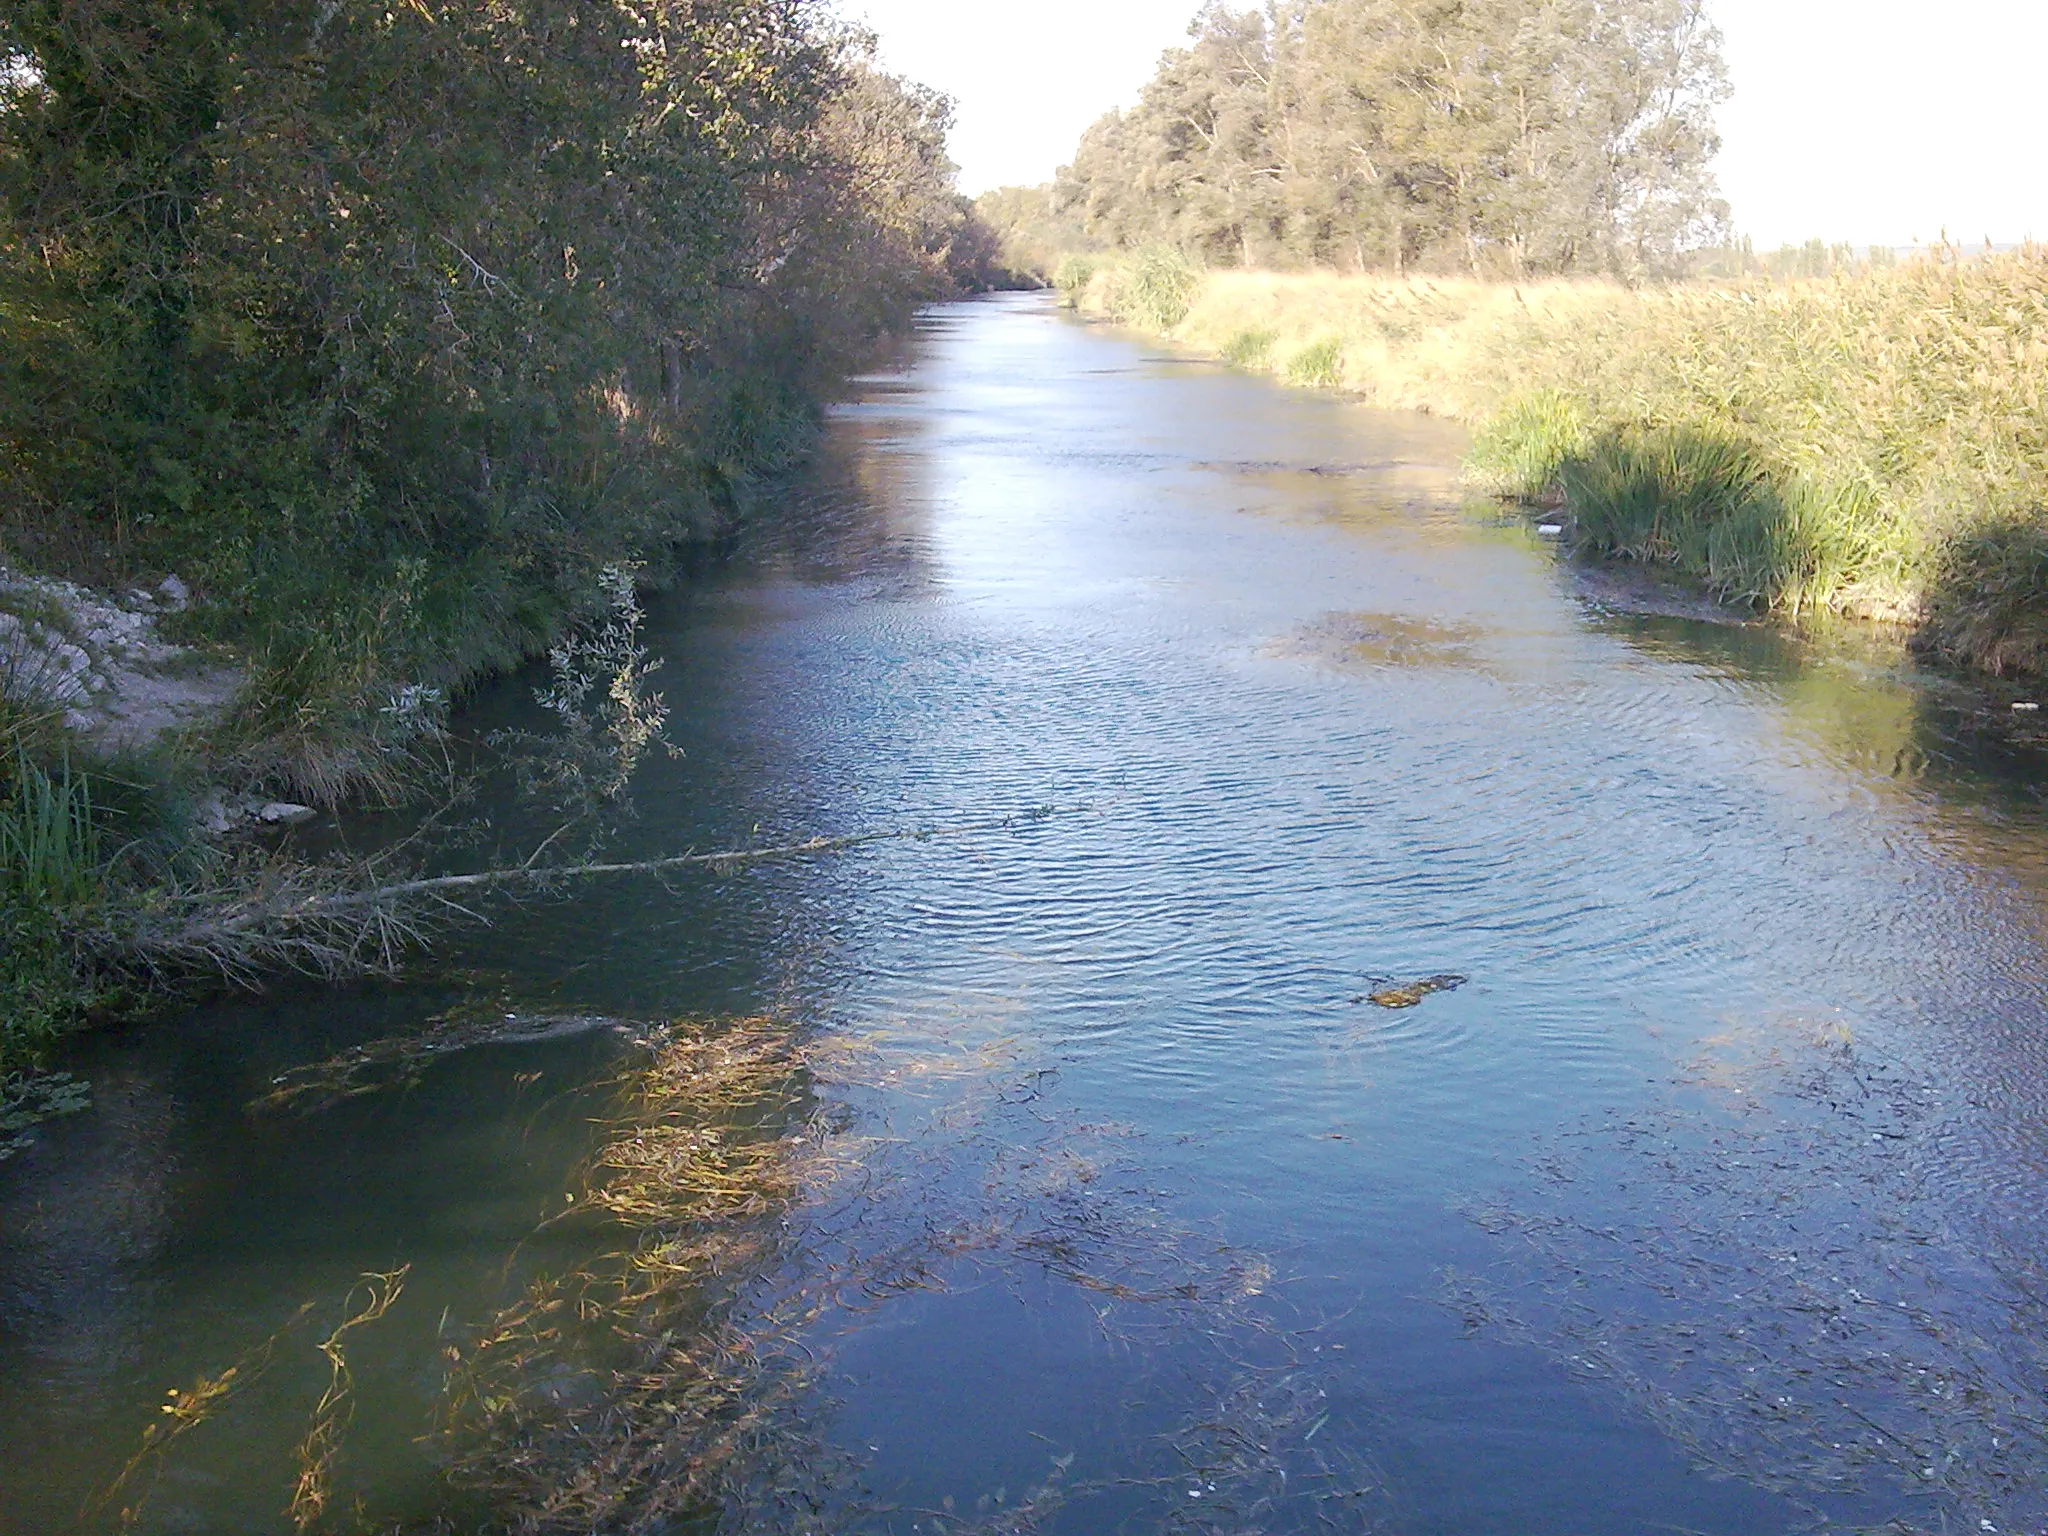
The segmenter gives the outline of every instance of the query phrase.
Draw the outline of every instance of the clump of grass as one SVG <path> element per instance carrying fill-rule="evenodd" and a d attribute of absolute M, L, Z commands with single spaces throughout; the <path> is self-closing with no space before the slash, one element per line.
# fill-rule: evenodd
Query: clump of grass
<path fill-rule="evenodd" d="M 1923 649 L 1946 659 L 1967 662 L 1997 676 L 2038 676 L 2048 671 L 2048 528 L 2032 519 L 2008 518 L 1986 522 L 1949 543 L 1943 551 L 1929 595 L 1926 620 L 1917 638 Z"/>
<path fill-rule="evenodd" d="M 11 762 L 0 761 L 0 1074 L 16 1073 L 37 1065 L 56 1040 L 103 996 L 103 989 L 77 961 L 64 927 L 63 912 L 98 900 L 106 877 L 106 864 L 89 781 L 66 762 L 53 770 L 43 767 L 18 746 Z"/>
<path fill-rule="evenodd" d="M 1286 366 L 1286 377 L 1290 383 L 1302 387 L 1333 388 L 1342 383 L 1344 352 L 1342 340 L 1334 337 L 1324 337 L 1310 343 L 1290 357 Z"/>
<path fill-rule="evenodd" d="M 0 808 L 0 899 L 19 905 L 63 907 L 90 901 L 100 888 L 104 870 L 99 830 L 95 822 L 90 780 L 75 772 L 67 759 L 51 772 L 18 753 Z"/>
<path fill-rule="evenodd" d="M 1089 294 L 1099 286 L 1105 290 L 1103 301 L 1110 319 L 1158 332 L 1170 331 L 1187 317 L 1202 277 L 1180 250 L 1166 245 L 1144 248 L 1126 262 L 1100 270 L 1100 284 L 1092 281 L 1082 291 Z"/>
<path fill-rule="evenodd" d="M 1222 345 L 1221 354 L 1224 360 L 1240 368 L 1253 369 L 1264 368 L 1270 361 L 1278 333 L 1270 329 L 1248 329 L 1239 331 Z"/>
<path fill-rule="evenodd" d="M 1686 430 L 1663 429 L 1607 433 L 1558 464 L 1558 477 L 1576 519 L 1581 547 L 1600 555 L 1675 566 L 1706 566 L 1710 531 L 1721 523 L 1747 516 L 1769 483 L 1752 450 L 1726 439 Z"/>
<path fill-rule="evenodd" d="M 1079 304 L 1081 296 L 1089 287 L 1104 264 L 1099 258 L 1085 255 L 1068 255 L 1060 260 L 1053 273 L 1053 285 L 1062 296 L 1062 301 L 1071 307 Z"/>
<path fill-rule="evenodd" d="M 1589 434 L 1583 410 L 1575 401 L 1557 391 L 1545 389 L 1517 397 L 1479 427 L 1466 461 L 1467 476 L 1499 494 L 1534 501 L 1555 490 L 1565 462 L 1587 449 Z"/>

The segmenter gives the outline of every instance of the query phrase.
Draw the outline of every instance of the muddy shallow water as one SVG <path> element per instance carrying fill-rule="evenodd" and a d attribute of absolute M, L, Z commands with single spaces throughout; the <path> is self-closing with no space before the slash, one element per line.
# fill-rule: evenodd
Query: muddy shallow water
<path fill-rule="evenodd" d="M 82 1049 L 96 1104 L 0 1168 L 0 1531 L 238 1531 L 543 1528 L 1497 1533 L 2042 1528 L 2048 1460 L 2048 996 L 2041 754 L 1970 693 L 1915 674 L 1885 645 L 1621 612 L 1455 490 L 1456 431 L 1164 357 L 1025 297 L 937 310 L 899 370 L 865 380 L 783 513 L 653 612 L 678 757 L 646 761 L 622 858 L 924 825 L 982 830 L 716 874 L 590 887 L 455 941 L 406 985 L 228 1002 Z M 529 678 L 476 703 L 472 728 L 531 717 Z"/>

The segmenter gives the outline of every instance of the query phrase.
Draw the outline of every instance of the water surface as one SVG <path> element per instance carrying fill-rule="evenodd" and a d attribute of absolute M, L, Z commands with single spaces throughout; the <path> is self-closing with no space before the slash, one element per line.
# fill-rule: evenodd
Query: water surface
<path fill-rule="evenodd" d="M 353 1404 L 324 1527 L 490 1529 L 503 1505 L 454 1467 L 445 1390 L 503 1306 L 622 1244 L 617 1230 L 560 1219 L 645 1055 L 615 1030 L 469 1044 L 360 1096 L 251 1114 L 280 1074 L 458 1012 L 781 1021 L 807 1043 L 773 1134 L 810 1137 L 775 1227 L 697 1320 L 756 1342 L 738 1388 L 765 1405 L 725 1493 L 728 1523 L 760 1529 L 1569 1533 L 2036 1528 L 2045 1517 L 2043 894 L 2048 882 L 2038 751 L 1974 694 L 1916 674 L 1884 643 L 1619 614 L 1579 589 L 1548 549 L 1457 493 L 1455 429 L 1232 375 L 1010 298 L 935 310 L 906 358 L 836 411 L 820 462 L 738 550 L 656 605 L 652 633 L 680 756 L 647 760 L 617 853 L 632 857 L 891 828 L 984 829 L 717 874 L 599 886 L 506 912 L 401 987 L 281 991 L 87 1045 L 98 1105 L 0 1170 L 0 1532 L 139 1531 L 278 1532 L 328 1365 L 316 1351 L 360 1275 L 411 1266 L 390 1314 L 350 1335 Z M 633 1361 L 582 1359 L 526 1389 L 589 1433 L 534 1475 L 566 1482 L 616 1451 L 622 1418 L 584 1410 L 598 1370 L 665 1370 L 640 1338 Z M 95 1507 L 167 1399 L 240 1361 L 250 1383 Z M 476 703 L 467 729 L 534 720 L 528 678 Z M 686 1529 L 715 1510 L 652 1515 L 628 1497 L 616 1529 Z M 1467 979 L 1395 1010 L 1370 993 L 1437 974 Z M 547 824 L 506 803 L 492 835 L 515 848 Z"/>

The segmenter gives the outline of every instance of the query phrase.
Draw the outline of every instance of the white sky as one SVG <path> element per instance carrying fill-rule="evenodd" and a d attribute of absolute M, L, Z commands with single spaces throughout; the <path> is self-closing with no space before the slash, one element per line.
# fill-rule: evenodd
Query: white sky
<path fill-rule="evenodd" d="M 1722 110 L 1721 181 L 1740 229 L 1765 246 L 1817 237 L 1854 243 L 1902 244 L 1947 233 L 1969 242 L 2048 235 L 2048 0 L 1710 0 L 1725 36 L 1736 95 Z M 1070 156 L 1081 131 L 1105 110 L 1132 102 L 1164 49 L 1181 43 L 1199 0 L 1033 0 L 1025 7 L 944 0 L 841 0 L 843 10 L 875 27 L 891 68 L 949 92 L 960 104 L 953 146 L 966 191 L 1045 180 Z"/>

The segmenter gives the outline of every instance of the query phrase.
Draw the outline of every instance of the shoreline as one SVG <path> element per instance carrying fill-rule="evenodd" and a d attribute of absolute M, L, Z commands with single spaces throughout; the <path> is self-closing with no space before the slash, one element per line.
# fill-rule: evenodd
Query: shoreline
<path fill-rule="evenodd" d="M 1533 508 L 1558 508 L 1572 554 L 1651 567 L 1738 609 L 1794 620 L 1815 612 L 1909 628 L 1916 651 L 1982 678 L 2028 680 L 2048 673 L 2048 533 L 2037 466 L 2048 465 L 2048 425 L 2030 358 L 2043 346 L 2030 316 L 2048 313 L 2048 249 L 1966 258 L 1950 250 L 1913 263 L 1800 281 L 1695 281 L 1648 289 L 1586 279 L 1515 283 L 1446 277 L 1198 269 L 1168 248 L 1066 259 L 1057 273 L 1063 303 L 1081 315 L 1286 384 L 1461 421 L 1475 432 L 1465 472 L 1472 487 Z"/>

